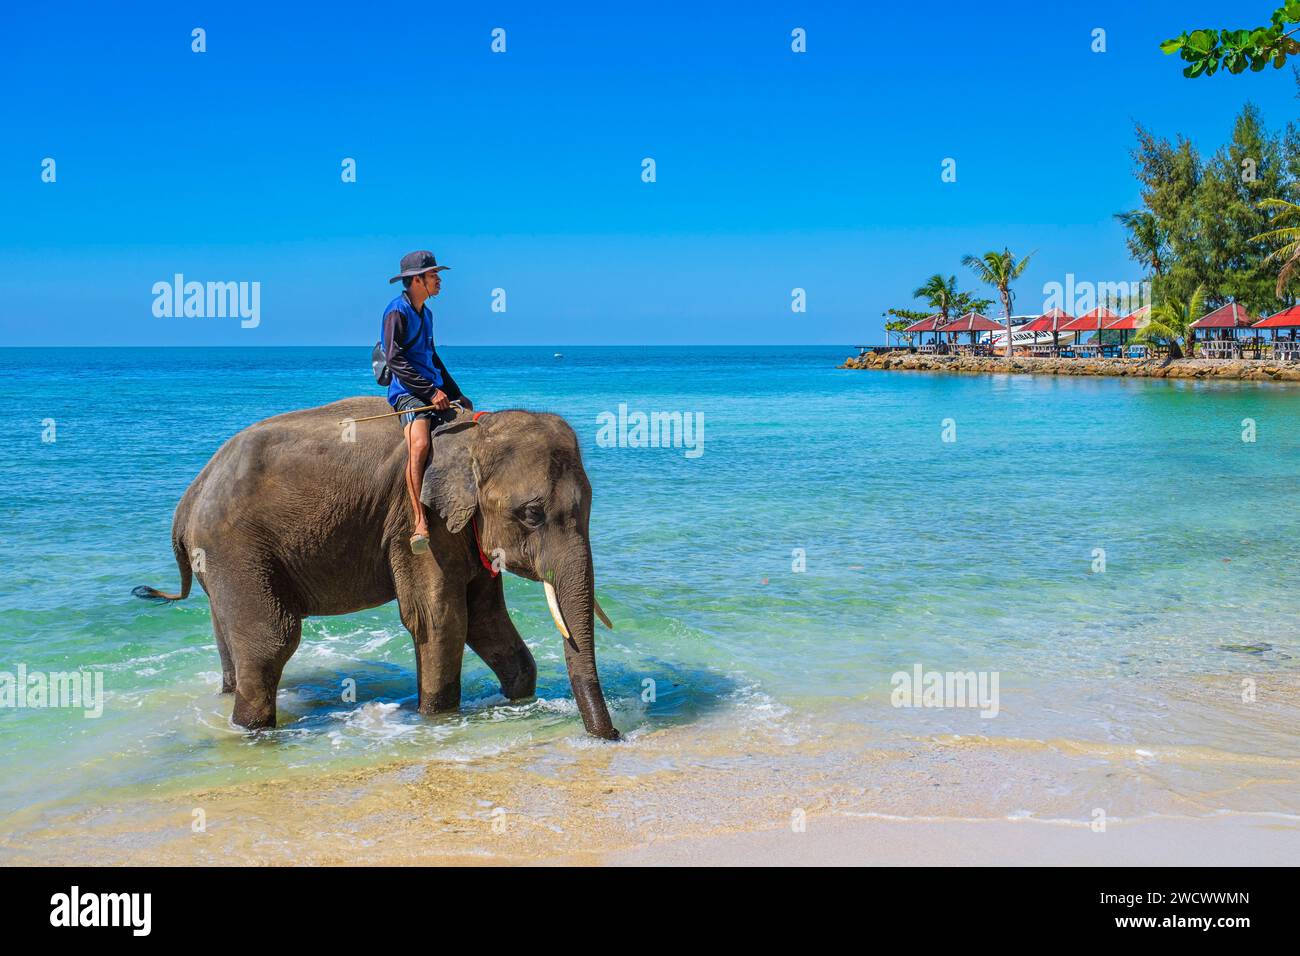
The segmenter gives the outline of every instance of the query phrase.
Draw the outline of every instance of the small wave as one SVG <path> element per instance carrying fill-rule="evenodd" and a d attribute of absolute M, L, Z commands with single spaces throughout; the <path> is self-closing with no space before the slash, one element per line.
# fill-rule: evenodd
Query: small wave
<path fill-rule="evenodd" d="M 367 737 L 378 738 L 388 740 L 409 735 L 417 731 L 417 725 L 406 719 L 400 704 L 373 701 L 362 705 L 352 710 L 331 712 L 328 716 L 332 719 L 342 722 L 347 729 Z M 330 731 L 330 739 L 335 739 L 336 735 L 342 735 L 340 731 Z"/>
<path fill-rule="evenodd" d="M 83 667 L 87 670 L 102 670 L 108 672 L 116 672 L 135 669 L 145 665 L 160 663 L 177 656 L 201 653 L 211 650 L 215 655 L 216 649 L 215 644 L 205 647 L 194 646 L 178 648 L 174 650 L 157 654 L 130 658 L 124 661 L 101 664 L 88 664 Z"/>
<path fill-rule="evenodd" d="M 1273 756 L 1227 751 L 1205 746 L 1134 746 L 1066 738 L 1023 738 L 962 734 L 950 734 L 928 738 L 935 743 L 1013 751 L 1056 750 L 1069 754 L 1133 761 L 1140 764 L 1157 761 L 1193 764 L 1233 764 L 1289 767 L 1300 766 L 1300 758 Z"/>
<path fill-rule="evenodd" d="M 357 655 L 364 655 L 372 653 L 387 645 L 398 635 L 382 631 L 372 631 L 368 633 L 373 635 L 372 639 L 361 645 L 357 650 Z"/>

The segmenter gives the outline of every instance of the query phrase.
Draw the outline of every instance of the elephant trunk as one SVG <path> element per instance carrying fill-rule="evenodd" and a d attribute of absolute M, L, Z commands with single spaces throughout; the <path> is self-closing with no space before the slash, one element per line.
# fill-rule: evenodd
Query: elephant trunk
<path fill-rule="evenodd" d="M 547 582 L 548 597 L 553 603 L 552 611 L 564 637 L 565 660 L 572 689 L 587 732 L 602 739 L 619 740 L 619 733 L 612 723 L 602 691 L 597 671 L 594 647 L 594 576 L 589 548 L 583 548 L 583 553 L 575 560 L 561 566 L 562 570 L 556 575 L 554 588 Z"/>

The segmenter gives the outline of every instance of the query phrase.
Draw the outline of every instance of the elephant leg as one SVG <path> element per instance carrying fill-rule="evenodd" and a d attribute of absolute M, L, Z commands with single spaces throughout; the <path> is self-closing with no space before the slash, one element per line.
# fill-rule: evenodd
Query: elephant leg
<path fill-rule="evenodd" d="M 401 619 L 413 638 L 417 672 L 419 713 L 432 714 L 459 708 L 461 694 L 461 670 L 466 640 L 467 610 L 464 586 L 445 581 L 432 554 L 412 555 L 404 542 L 389 555 Z M 437 547 L 438 535 L 430 545 Z"/>
<path fill-rule="evenodd" d="M 399 591 L 399 603 L 402 621 L 413 637 L 416 663 L 419 713 L 430 714 L 458 709 L 460 703 L 461 691 L 461 671 L 465 640 L 465 608 L 463 599 L 457 602 L 438 602 L 438 606 L 430 607 L 427 600 L 404 600 Z"/>
<path fill-rule="evenodd" d="M 502 578 L 484 574 L 476 577 L 469 585 L 467 599 L 469 614 L 467 644 L 492 670 L 500 683 L 502 695 L 511 700 L 530 697 L 535 693 L 537 670 L 533 656 L 514 626 L 505 603 Z"/>
<path fill-rule="evenodd" d="M 301 635 L 301 618 L 285 609 L 274 597 L 265 597 L 267 588 L 245 582 L 209 591 L 215 614 L 234 665 L 234 692 L 233 723 L 250 730 L 274 727 L 276 723 L 276 696 L 283 668 L 298 646 Z M 239 596 L 222 598 L 217 593 Z"/>
<path fill-rule="evenodd" d="M 211 612 L 214 635 L 220 657 L 222 672 L 222 683 L 221 694 L 231 694 L 235 692 L 236 686 L 236 673 L 233 657 L 227 640 L 223 632 L 216 607 L 212 604 Z"/>

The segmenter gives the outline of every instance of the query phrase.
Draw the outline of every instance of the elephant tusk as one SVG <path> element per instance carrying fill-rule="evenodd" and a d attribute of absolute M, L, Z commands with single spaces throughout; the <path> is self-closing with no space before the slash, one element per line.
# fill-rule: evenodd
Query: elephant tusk
<path fill-rule="evenodd" d="M 558 603 L 555 591 L 552 585 L 549 581 L 544 581 L 543 586 L 548 606 L 554 621 L 559 631 L 566 640 L 570 640 L 570 634 L 565 625 Z"/>
<path fill-rule="evenodd" d="M 595 613 L 603 625 L 608 629 L 613 630 L 614 626 L 593 594 L 593 600 Z"/>

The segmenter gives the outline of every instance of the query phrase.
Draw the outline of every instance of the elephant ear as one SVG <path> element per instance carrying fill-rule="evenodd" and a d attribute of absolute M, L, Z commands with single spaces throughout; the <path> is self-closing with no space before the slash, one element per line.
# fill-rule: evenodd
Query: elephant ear
<path fill-rule="evenodd" d="M 460 533 L 478 508 L 477 484 L 472 457 L 472 449 L 478 428 L 467 422 L 440 430 L 430 440 L 429 460 L 422 483 L 421 501 L 446 521 L 446 525 L 451 534 Z"/>

